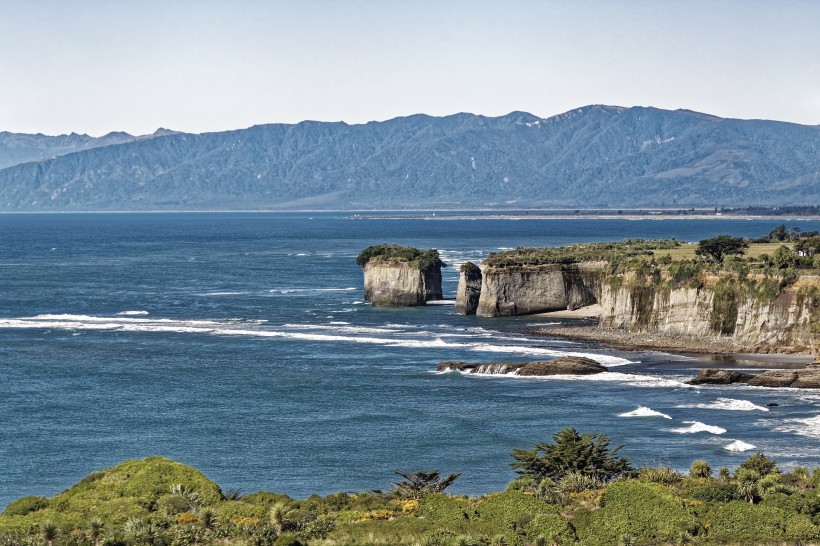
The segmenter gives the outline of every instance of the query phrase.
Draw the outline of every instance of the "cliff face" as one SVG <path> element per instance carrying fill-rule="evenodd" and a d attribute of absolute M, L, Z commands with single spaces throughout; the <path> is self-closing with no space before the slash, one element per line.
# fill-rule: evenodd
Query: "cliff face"
<path fill-rule="evenodd" d="M 603 309 L 600 321 L 601 328 L 620 329 L 632 332 L 658 332 L 666 334 L 697 337 L 720 336 L 730 337 L 740 348 L 761 350 L 768 346 L 804 352 L 811 351 L 816 342 L 817 333 L 820 328 L 820 277 L 804 276 L 772 299 L 740 290 L 738 284 L 725 277 L 713 277 L 697 288 L 687 286 L 675 288 L 661 286 L 655 287 L 632 282 L 633 278 L 626 276 L 621 283 L 603 283 L 600 301 Z"/>
<path fill-rule="evenodd" d="M 456 301 L 454 311 L 460 315 L 475 315 L 478 306 L 481 292 L 482 278 L 482 273 L 479 267 L 469 261 L 463 265 L 461 269 L 457 291 Z"/>
<path fill-rule="evenodd" d="M 515 267 L 489 266 L 484 269 L 480 297 L 476 314 L 484 317 L 522 315 L 563 309 L 588 305 L 596 302 L 601 289 L 601 281 L 604 271 L 602 263 L 582 263 L 570 265 L 551 264 L 547 265 Z"/>
<path fill-rule="evenodd" d="M 424 272 L 416 265 L 405 263 L 369 262 L 364 267 L 364 284 L 365 300 L 375 305 L 382 306 L 416 306 L 425 305 L 428 300 L 441 299 L 441 268 L 433 267 Z"/>

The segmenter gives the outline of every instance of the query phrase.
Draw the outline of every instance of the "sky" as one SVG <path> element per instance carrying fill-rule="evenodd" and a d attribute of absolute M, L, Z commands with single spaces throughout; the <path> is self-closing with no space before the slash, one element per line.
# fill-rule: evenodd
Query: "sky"
<path fill-rule="evenodd" d="M 660 0 L 490 1 L 292 0 L 0 0 L 0 131 L 53 134 L 76 132 L 98 136 L 114 130 L 146 135 L 161 127 L 190 132 L 221 131 L 265 123 L 295 123 L 306 119 L 358 123 L 420 113 L 441 116 L 465 111 L 494 117 L 518 110 L 546 117 L 589 104 L 691 109 L 724 117 L 780 120 L 813 125 L 820 124 L 820 1 L 808 0 Z"/>

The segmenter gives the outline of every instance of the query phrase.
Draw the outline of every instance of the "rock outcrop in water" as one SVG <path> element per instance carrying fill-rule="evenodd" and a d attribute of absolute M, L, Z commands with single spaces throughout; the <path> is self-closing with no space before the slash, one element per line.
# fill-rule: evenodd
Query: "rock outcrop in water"
<path fill-rule="evenodd" d="M 364 270 L 364 296 L 366 301 L 379 306 L 418 306 L 425 305 L 427 301 L 442 299 L 441 270 L 445 265 L 440 259 L 437 250 L 425 250 L 395 245 L 378 245 L 369 247 L 358 256 L 357 262 Z"/>
<path fill-rule="evenodd" d="M 551 264 L 527 266 L 486 266 L 482 272 L 483 276 L 479 301 L 476 314 L 487 317 L 523 315 L 585 306 L 597 302 L 596 293 L 600 293 L 600 285 L 605 263 L 577 263 L 575 264 Z"/>
<path fill-rule="evenodd" d="M 719 369 L 704 369 L 693 379 L 688 382 L 693 385 L 722 385 L 740 383 L 755 386 L 776 388 L 780 387 L 820 389 L 820 367 L 811 366 L 806 368 L 797 370 L 773 370 L 757 374 L 751 374 Z"/>
<path fill-rule="evenodd" d="M 578 375 L 590 375 L 607 371 L 606 367 L 591 359 L 584 357 L 566 356 L 568 357 L 560 357 L 550 361 L 537 361 L 525 363 L 517 362 L 506 362 L 472 363 L 460 361 L 448 361 L 440 362 L 437 367 L 437 371 L 449 371 L 454 370 L 469 373 L 499 375 L 513 374 L 523 376 Z"/>
<path fill-rule="evenodd" d="M 454 310 L 456 314 L 463 315 L 475 315 L 477 310 L 481 293 L 482 277 L 481 269 L 476 265 L 471 262 L 466 262 L 461 266 L 456 299 Z"/>

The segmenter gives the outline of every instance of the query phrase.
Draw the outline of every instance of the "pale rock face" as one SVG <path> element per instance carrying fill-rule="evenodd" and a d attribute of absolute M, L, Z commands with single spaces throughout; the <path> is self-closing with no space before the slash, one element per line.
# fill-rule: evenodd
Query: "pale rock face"
<path fill-rule="evenodd" d="M 425 275 L 419 268 L 406 263 L 388 263 L 371 261 L 364 266 L 364 284 L 365 300 L 377 306 L 424 306 L 428 300 L 441 299 L 441 273 L 439 268 L 431 268 Z"/>
<path fill-rule="evenodd" d="M 803 351 L 812 349 L 817 341 L 817 334 L 813 331 L 820 325 L 812 323 L 812 299 L 797 297 L 798 287 L 788 288 L 773 301 L 769 302 L 747 297 L 738 302 L 736 319 L 726 325 L 726 331 L 722 332 L 715 327 L 713 316 L 715 293 L 711 287 L 706 286 L 698 289 L 685 287 L 665 291 L 648 289 L 636 290 L 627 286 L 612 287 L 604 283 L 600 302 L 603 309 L 599 326 L 609 329 L 620 329 L 632 332 L 656 332 L 672 335 L 703 337 L 727 336 L 748 349 L 769 346 Z M 813 282 L 804 278 L 802 282 Z"/>
<path fill-rule="evenodd" d="M 480 298 L 476 314 L 484 317 L 521 315 L 565 309 L 569 306 L 580 307 L 597 302 L 596 294 L 599 290 L 601 265 L 589 263 L 570 266 L 554 265 L 510 268 L 489 266 L 483 270 L 483 274 Z"/>
<path fill-rule="evenodd" d="M 455 305 L 454 309 L 456 314 L 463 315 L 475 315 L 478 306 L 481 292 L 482 278 L 482 272 L 476 267 L 465 271 L 463 268 L 460 274 Z"/>

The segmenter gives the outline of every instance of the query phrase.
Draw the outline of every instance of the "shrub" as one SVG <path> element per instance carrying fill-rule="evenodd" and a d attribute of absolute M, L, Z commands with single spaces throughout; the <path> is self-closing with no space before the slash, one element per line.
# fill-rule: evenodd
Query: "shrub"
<path fill-rule="evenodd" d="M 659 467 L 655 468 L 641 468 L 638 472 L 638 478 L 644 481 L 663 484 L 674 484 L 680 482 L 683 478 L 680 474 L 671 468 L 665 467 Z"/>
<path fill-rule="evenodd" d="M 710 465 L 706 461 L 702 460 L 695 460 L 691 465 L 689 471 L 689 476 L 693 478 L 711 478 L 712 472 Z"/>
<path fill-rule="evenodd" d="M 40 510 L 47 507 L 49 503 L 47 498 L 40 496 L 28 496 L 20 499 L 9 504 L 2 513 L 4 516 L 16 516 L 23 515 Z"/>
<path fill-rule="evenodd" d="M 717 508 L 708 523 L 709 533 L 709 539 L 718 541 L 747 544 L 756 544 L 767 541 L 783 540 L 784 536 L 784 514 L 780 509 L 758 505 L 754 505 L 739 501 L 733 501 Z"/>
<path fill-rule="evenodd" d="M 617 544 L 622 536 L 629 535 L 637 543 L 659 543 L 675 541 L 682 533 L 689 533 L 697 528 L 696 520 L 689 507 L 666 487 L 659 484 L 642 482 L 637 480 L 625 480 L 609 484 L 601 500 L 602 509 L 582 513 L 574 522 L 580 543 L 592 545 L 606 545 Z"/>
<path fill-rule="evenodd" d="M 757 472 L 760 476 L 764 476 L 768 474 L 779 473 L 776 461 L 768 458 L 760 452 L 758 452 L 748 458 L 739 465 L 738 470 L 745 469 L 751 470 Z"/>
<path fill-rule="evenodd" d="M 514 449 L 512 453 L 515 462 L 510 464 L 517 473 L 534 478 L 538 483 L 545 478 L 559 479 L 568 473 L 573 471 L 600 480 L 609 480 L 631 470 L 628 459 L 615 456 L 622 446 L 609 450 L 609 440 L 606 436 L 589 433 L 581 435 L 573 428 L 564 428 L 553 436 L 554 444 L 540 442 L 531 450 Z"/>
<path fill-rule="evenodd" d="M 737 488 L 733 485 L 728 483 L 713 481 L 709 481 L 704 483 L 700 482 L 689 481 L 685 483 L 685 489 L 686 495 L 695 500 L 708 503 L 724 503 L 740 499 Z"/>

